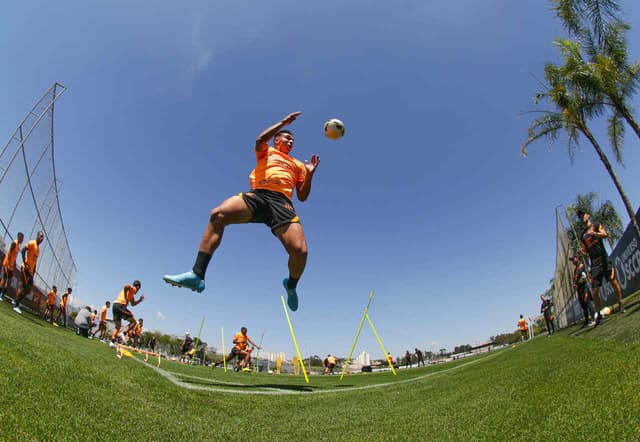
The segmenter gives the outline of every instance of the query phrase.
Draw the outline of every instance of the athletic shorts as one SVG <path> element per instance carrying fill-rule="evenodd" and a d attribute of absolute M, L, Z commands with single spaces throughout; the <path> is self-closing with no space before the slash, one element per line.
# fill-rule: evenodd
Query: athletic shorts
<path fill-rule="evenodd" d="M 25 269 L 23 267 L 22 270 L 22 279 L 23 287 L 27 287 L 30 288 L 33 284 L 33 274 Z"/>
<path fill-rule="evenodd" d="M 7 281 L 11 280 L 11 279 L 13 275 L 13 270 L 11 267 L 7 266 L 3 266 L 3 270 L 2 279 Z"/>
<path fill-rule="evenodd" d="M 51 303 L 47 303 L 47 307 L 49 310 L 53 310 L 55 305 L 54 303 L 50 304 Z"/>
<path fill-rule="evenodd" d="M 593 280 L 593 287 L 597 288 L 602 286 L 604 281 L 610 282 L 615 276 L 615 271 L 612 266 L 610 260 L 604 260 L 604 261 L 594 265 L 591 268 L 591 273 Z"/>
<path fill-rule="evenodd" d="M 101 330 L 105 330 L 107 329 L 107 325 L 106 321 L 100 321 L 99 325 L 99 329 Z"/>
<path fill-rule="evenodd" d="M 231 351 L 231 357 L 240 356 L 238 357 L 243 357 L 247 355 L 246 351 L 236 348 L 238 347 L 233 347 Z"/>
<path fill-rule="evenodd" d="M 133 318 L 134 317 L 132 313 L 127 309 L 126 305 L 118 303 L 114 303 L 112 306 L 112 311 L 114 320 L 117 321 L 124 319 L 128 320 Z"/>
<path fill-rule="evenodd" d="M 284 194 L 273 191 L 261 189 L 257 189 L 246 192 L 240 194 L 246 204 L 252 213 L 251 223 L 262 223 L 270 227 L 272 232 L 277 228 L 290 223 L 299 223 L 299 218 L 296 213 L 291 201 Z"/>

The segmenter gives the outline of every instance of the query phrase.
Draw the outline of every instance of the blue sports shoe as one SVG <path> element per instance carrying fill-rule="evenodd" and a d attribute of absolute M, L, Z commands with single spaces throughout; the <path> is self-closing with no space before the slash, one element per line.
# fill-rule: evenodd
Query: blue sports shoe
<path fill-rule="evenodd" d="M 173 286 L 182 287 L 190 289 L 199 293 L 205 289 L 205 283 L 203 279 L 196 275 L 193 271 L 189 271 L 178 275 L 165 275 L 163 278 L 165 282 Z"/>
<path fill-rule="evenodd" d="M 283 279 L 283 285 L 287 293 L 287 303 L 291 311 L 296 311 L 298 308 L 298 296 L 295 288 L 288 288 L 288 278 Z"/>

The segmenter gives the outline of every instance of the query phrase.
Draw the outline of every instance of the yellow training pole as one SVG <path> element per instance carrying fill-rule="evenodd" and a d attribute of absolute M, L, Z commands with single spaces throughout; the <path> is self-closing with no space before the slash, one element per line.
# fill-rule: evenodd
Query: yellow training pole
<path fill-rule="evenodd" d="M 397 374 L 393 366 L 393 365 L 387 356 L 387 352 L 376 330 L 372 321 L 367 312 L 366 317 L 373 332 L 382 350 L 383 354 L 389 365 L 393 374 L 397 376 Z"/>
<path fill-rule="evenodd" d="M 262 346 L 262 344 L 264 336 L 266 330 L 263 329 L 263 331 L 261 337 L 260 342 L 258 346 L 258 350 L 255 357 L 256 364 L 256 368 L 257 370 L 252 371 L 252 374 L 258 370 L 259 370 L 259 355 L 260 349 Z"/>
<path fill-rule="evenodd" d="M 196 352 L 197 354 L 197 349 L 200 342 L 200 339 L 201 333 L 205 319 L 204 315 L 203 317 L 200 326 L 199 330 L 195 343 Z M 189 365 L 193 365 L 194 355 L 191 356 Z"/>
<path fill-rule="evenodd" d="M 287 308 L 285 304 L 284 296 L 281 296 L 281 300 L 285 314 L 289 327 L 290 331 L 300 364 L 305 378 L 306 383 L 309 383 L 309 380 L 304 363 L 301 357 L 300 351 L 298 345 L 294 332 L 289 316 Z"/>
<path fill-rule="evenodd" d="M 227 372 L 226 361 L 226 355 L 224 343 L 224 328 L 222 325 L 221 329 L 222 339 L 222 344 L 223 362 L 224 371 L 225 373 Z"/>
<path fill-rule="evenodd" d="M 371 290 L 368 303 L 366 307 L 359 326 L 357 332 L 356 336 L 352 345 L 351 349 L 343 367 L 343 370 L 339 379 L 342 380 L 345 374 L 349 364 L 351 357 L 356 345 L 364 323 L 366 316 L 367 316 L 369 307 L 372 301 L 374 294 Z"/>

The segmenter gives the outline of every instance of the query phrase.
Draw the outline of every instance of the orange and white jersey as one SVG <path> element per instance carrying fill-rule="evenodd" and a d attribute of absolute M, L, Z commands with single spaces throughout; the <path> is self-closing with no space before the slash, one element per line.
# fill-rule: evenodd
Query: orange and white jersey
<path fill-rule="evenodd" d="M 272 147 L 268 147 L 266 151 L 256 152 L 257 164 L 255 168 L 250 175 L 250 183 L 251 189 L 264 189 L 279 192 L 292 199 L 294 189 L 306 179 L 306 169 L 303 163 L 295 158 L 283 153 Z"/>

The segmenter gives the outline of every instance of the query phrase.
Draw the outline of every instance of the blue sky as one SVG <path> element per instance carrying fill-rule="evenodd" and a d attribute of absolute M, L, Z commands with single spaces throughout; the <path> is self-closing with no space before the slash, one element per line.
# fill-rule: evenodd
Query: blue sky
<path fill-rule="evenodd" d="M 220 326 L 228 337 L 244 324 L 255 341 L 265 329 L 264 350 L 294 353 L 280 301 L 281 281 L 286 275 L 286 253 L 264 225 L 230 226 L 208 270 L 206 291 L 200 295 L 163 284 L 162 275 L 191 269 L 210 209 L 229 196 L 248 189 L 248 176 L 256 161 L 252 150 L 257 134 L 292 111 L 304 112 L 291 127 L 297 137 L 292 155 L 304 160 L 315 153 L 322 157 L 308 202 L 295 204 L 310 244 L 307 268 L 299 287 L 301 308 L 291 316 L 303 354 L 347 354 L 371 289 L 376 292 L 370 315 L 387 348 L 396 355 L 417 347 L 429 350 L 479 343 L 498 333 L 514 331 L 519 314 L 537 315 L 540 294 L 547 289 L 555 264 L 555 206 L 571 203 L 577 193 L 597 192 L 602 200 L 610 199 L 624 217 L 619 197 L 592 149 L 584 142 L 572 165 L 562 140 L 550 149 L 544 142 L 533 145 L 526 160 L 519 155 L 533 105 L 545 62 L 558 60 L 552 40 L 564 34 L 546 1 L 402 1 L 397 3 L 324 1 L 316 4 L 280 0 L 268 2 L 187 2 L 122 1 L 10 2 L 0 20 L 1 85 L 0 138 L 7 140 L 31 105 L 56 80 L 68 88 L 56 107 L 56 172 L 64 184 L 60 198 L 66 228 L 78 271 L 76 303 L 99 305 L 114 298 L 124 283 L 140 278 L 147 300 L 133 309 L 149 329 L 180 335 L 189 329 L 194 335 L 204 315 L 203 339 L 220 348 Z M 638 165 L 640 144 L 629 130 L 626 145 L 626 168 L 615 166 L 634 206 L 640 204 Z M 336 143 L 322 137 L 322 122 L 333 116 L 345 121 L 347 135 Z M 356 350 L 381 355 L 372 333 L 365 328 Z M 640 6 L 628 1 L 622 3 L 630 23 L 638 23 Z M 631 59 L 638 59 L 638 30 L 629 35 Z M 601 143 L 608 148 L 602 127 L 595 127 Z"/>

